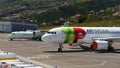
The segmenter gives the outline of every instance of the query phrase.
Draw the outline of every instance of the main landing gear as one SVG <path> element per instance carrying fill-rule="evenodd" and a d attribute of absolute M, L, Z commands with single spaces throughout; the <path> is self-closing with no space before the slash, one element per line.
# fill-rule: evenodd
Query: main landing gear
<path fill-rule="evenodd" d="M 63 45 L 60 43 L 59 44 L 58 52 L 62 52 Z"/>
<path fill-rule="evenodd" d="M 10 41 L 13 41 L 12 37 L 11 39 L 10 37 Z"/>
<path fill-rule="evenodd" d="M 108 51 L 113 52 L 115 51 L 114 48 L 115 47 L 109 46 L 108 47 Z"/>
<path fill-rule="evenodd" d="M 108 47 L 108 51 L 112 52 L 116 51 L 114 49 L 114 47 L 112 47 L 112 43 L 111 42 L 107 43 L 109 44 Z"/>

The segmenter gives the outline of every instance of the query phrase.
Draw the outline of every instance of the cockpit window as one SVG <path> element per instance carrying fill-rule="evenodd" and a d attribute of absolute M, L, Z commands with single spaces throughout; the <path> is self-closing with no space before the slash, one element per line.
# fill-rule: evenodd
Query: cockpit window
<path fill-rule="evenodd" d="M 47 32 L 47 34 L 56 34 L 56 32 Z"/>

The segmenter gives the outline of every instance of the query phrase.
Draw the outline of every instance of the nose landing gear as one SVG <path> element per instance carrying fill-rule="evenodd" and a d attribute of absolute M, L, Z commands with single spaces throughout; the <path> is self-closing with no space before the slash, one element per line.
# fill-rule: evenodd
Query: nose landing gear
<path fill-rule="evenodd" d="M 58 52 L 62 52 L 63 45 L 60 43 L 59 44 Z"/>

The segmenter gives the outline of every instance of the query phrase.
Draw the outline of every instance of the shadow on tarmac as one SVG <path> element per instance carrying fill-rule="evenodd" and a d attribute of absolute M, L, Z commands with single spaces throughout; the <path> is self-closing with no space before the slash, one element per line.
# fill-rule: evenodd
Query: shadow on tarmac
<path fill-rule="evenodd" d="M 54 51 L 43 51 L 46 53 L 66 53 L 79 52 L 90 52 L 91 51 L 89 47 L 85 46 L 82 46 L 81 44 L 81 48 L 69 48 L 72 50 L 63 50 L 62 52 Z M 82 47 L 82 51 L 81 49 Z"/>
<path fill-rule="evenodd" d="M 120 54 L 120 49 L 115 49 L 115 51 L 114 52 L 106 51 L 107 50 L 96 51 L 96 53 L 115 53 Z"/>
<path fill-rule="evenodd" d="M 120 49 L 115 49 L 115 52 L 111 52 L 106 50 L 102 50 L 92 51 L 90 48 L 90 47 L 82 45 L 80 45 L 81 48 L 69 48 L 72 50 L 63 50 L 62 52 L 54 51 L 44 51 L 44 53 L 66 53 L 79 52 L 89 52 L 102 53 L 100 54 L 105 53 L 115 53 L 120 54 Z M 82 48 L 82 50 L 80 49 Z M 78 50 L 79 49 L 81 50 Z"/>
<path fill-rule="evenodd" d="M 44 51 L 44 53 L 66 53 L 79 52 L 87 52 L 89 51 L 79 50 L 74 50 L 76 51 L 70 50 L 65 50 L 61 52 L 55 51 Z"/>

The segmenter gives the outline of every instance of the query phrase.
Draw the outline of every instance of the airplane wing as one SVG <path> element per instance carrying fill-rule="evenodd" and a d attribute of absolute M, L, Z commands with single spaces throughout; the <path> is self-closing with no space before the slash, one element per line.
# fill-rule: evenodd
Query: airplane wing
<path fill-rule="evenodd" d="M 109 37 L 107 38 L 93 38 L 93 40 L 101 40 L 112 41 L 120 40 L 120 37 Z"/>

